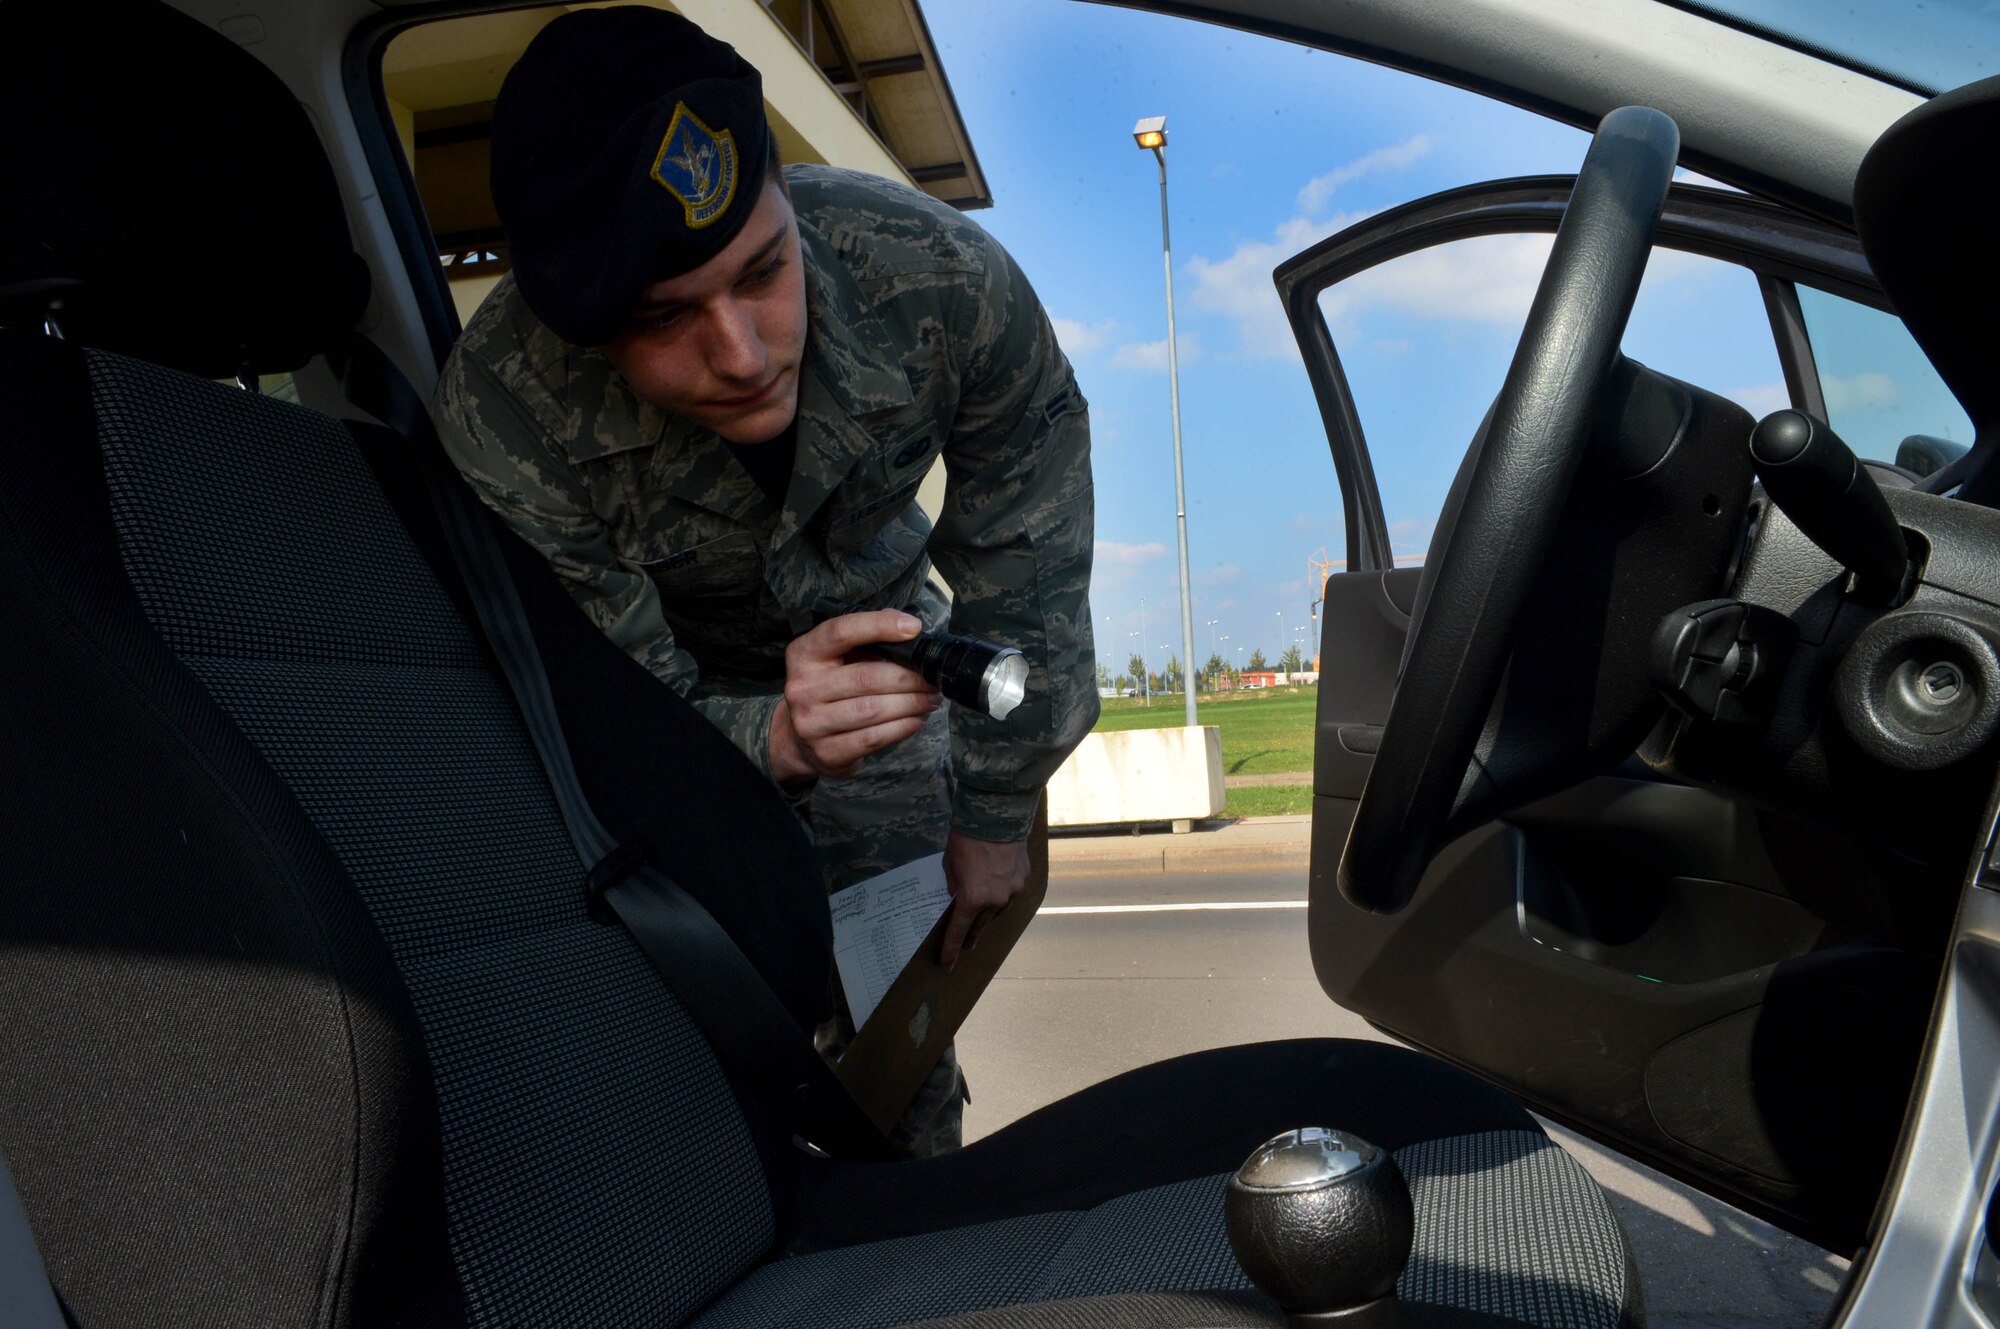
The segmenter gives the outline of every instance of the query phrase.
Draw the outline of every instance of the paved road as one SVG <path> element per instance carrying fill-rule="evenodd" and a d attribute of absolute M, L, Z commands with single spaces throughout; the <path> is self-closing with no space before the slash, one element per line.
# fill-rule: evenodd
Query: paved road
<path fill-rule="evenodd" d="M 1045 906 L 957 1040 L 975 1097 L 967 1112 L 967 1135 L 975 1139 L 1048 1102 L 1117 1072 L 1179 1053 L 1252 1040 L 1315 1035 L 1379 1038 L 1366 1024 L 1327 1002 L 1312 974 L 1305 936 L 1303 857 L 1244 859 L 1217 856 L 1210 871 L 1131 870 L 1058 863 Z M 1554 1127 L 1552 1131 L 1609 1190 L 1636 1248 L 1651 1329 L 1808 1329 L 1817 1324 L 1845 1270 L 1844 1261 Z M 1133 905 L 1178 907 L 1122 912 Z"/>

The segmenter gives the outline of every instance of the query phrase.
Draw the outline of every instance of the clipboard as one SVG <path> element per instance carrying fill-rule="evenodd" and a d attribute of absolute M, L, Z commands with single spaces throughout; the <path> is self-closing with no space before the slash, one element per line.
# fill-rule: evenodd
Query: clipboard
<path fill-rule="evenodd" d="M 900 1118 L 1044 901 L 1048 880 L 1048 823 L 1045 797 L 1040 803 L 1027 841 L 1029 868 L 1024 889 L 982 926 L 976 948 L 962 952 L 956 968 L 945 972 L 936 959 L 950 911 L 941 917 L 852 1040 L 836 1069 L 837 1077 L 876 1127 L 887 1134 Z"/>

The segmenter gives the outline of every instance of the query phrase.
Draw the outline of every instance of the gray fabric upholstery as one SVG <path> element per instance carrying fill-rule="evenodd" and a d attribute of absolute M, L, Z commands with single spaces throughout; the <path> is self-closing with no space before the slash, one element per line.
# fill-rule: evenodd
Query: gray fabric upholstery
<path fill-rule="evenodd" d="M 900 1329 L 1284 1329 L 1284 1315 L 1272 1302 L 1256 1293 L 1145 1293 L 1111 1297 L 1094 1297 L 1026 1304 L 913 1323 Z M 1424 1329 L 1418 1325 L 1406 1324 L 1405 1329 Z"/>
<path fill-rule="evenodd" d="M 1225 1176 L 1217 1175 L 1149 1189 L 1111 1200 L 1089 1211 L 1050 1269 L 1040 1294 L 1047 1299 L 1087 1297 L 1108 1292 L 1156 1291 L 1248 1290 L 1250 1286 L 1228 1246 L 1222 1216 Z"/>
<path fill-rule="evenodd" d="M 844 1329 L 848 1326 L 886 1325 L 909 1319 L 933 1318 L 1040 1299 L 1048 1270 L 1084 1217 L 1073 1212 L 1023 1216 L 775 1261 L 754 1273 L 696 1321 L 693 1329 Z"/>
<path fill-rule="evenodd" d="M 1398 1151 L 1395 1157 L 1411 1189 L 1418 1224 L 1411 1259 L 1398 1283 L 1398 1294 L 1408 1302 L 1463 1308 L 1549 1329 L 1617 1329 L 1630 1309 L 1629 1272 L 1622 1232 L 1601 1190 L 1574 1159 L 1539 1133 L 1482 1132 L 1420 1143 Z"/>
<path fill-rule="evenodd" d="M 1072 1211 L 1033 1213 L 757 1264 L 775 1242 L 773 1210 L 749 1131 L 705 1041 L 623 932 L 584 919 L 577 862 L 510 699 L 375 487 L 346 434 L 325 417 L 114 357 L 89 355 L 119 554 L 150 622 L 278 773 L 357 887 L 408 988 L 425 1040 L 439 1105 L 453 1249 L 475 1322 L 497 1325 L 674 1325 L 698 1313 L 700 1329 L 849 1329 L 971 1314 L 1003 1324 L 1005 1307 L 1044 1306 L 1024 1324 L 1086 1324 L 1100 1311 L 1141 1323 L 1148 1307 L 1187 1327 L 1268 1324 L 1271 1307 L 1248 1290 L 1223 1236 L 1221 1174 L 1163 1184 Z M 1486 1130 L 1398 1150 L 1418 1211 L 1416 1250 L 1399 1289 L 1408 1304 L 1559 1329 L 1621 1329 L 1629 1306 L 1624 1240 L 1602 1197 L 1573 1161 L 1536 1132 Z"/>
<path fill-rule="evenodd" d="M 439 1099 L 453 1247 L 476 1322 L 500 1325 L 672 1324 L 727 1286 L 771 1246 L 774 1218 L 747 1128 L 704 1040 L 622 931 L 585 921 L 577 862 L 510 700 L 379 493 L 343 429 L 323 416 L 109 355 L 89 356 L 120 555 L 151 622 L 284 779 L 355 882 L 403 974 L 423 1029 Z"/>
<path fill-rule="evenodd" d="M 1249 1288 L 1225 1242 L 1221 1218 L 1223 1176 L 1210 1176 L 1136 1192 L 1082 1212 L 1036 1214 L 777 1261 L 761 1269 L 697 1322 L 697 1329 L 768 1329 L 879 1325 L 959 1314 L 995 1306 L 1114 1293 Z"/>
<path fill-rule="evenodd" d="M 1250 1291 L 1228 1246 L 1222 1218 L 1223 1174 L 1137 1191 L 1078 1214 L 1039 1214 L 781 1260 L 760 1269 L 696 1322 L 697 1329 L 868 1329 L 1034 1302 L 1140 1294 Z M 1541 1329 L 1619 1329 L 1630 1322 L 1623 1237 L 1597 1186 L 1569 1155 L 1537 1133 L 1493 1131 L 1429 1141 L 1397 1152 L 1417 1213 L 1417 1238 L 1397 1291 L 1405 1303 L 1480 1314 Z M 1244 1307 L 1171 1302 L 1198 1322 L 1258 1324 L 1255 1300 Z"/>

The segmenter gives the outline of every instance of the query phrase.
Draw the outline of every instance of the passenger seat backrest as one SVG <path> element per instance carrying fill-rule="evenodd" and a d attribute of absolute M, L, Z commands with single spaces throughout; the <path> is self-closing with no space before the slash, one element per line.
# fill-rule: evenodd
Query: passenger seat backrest
<path fill-rule="evenodd" d="M 353 879 L 407 986 L 429 1051 L 440 1111 L 447 1206 L 468 1300 L 503 1324 L 666 1320 L 698 1307 L 771 1245 L 772 1215 L 750 1133 L 701 1035 L 625 933 L 587 918 L 577 858 L 510 696 L 399 524 L 344 429 L 323 415 L 94 352 L 88 357 L 121 556 L 149 620 L 289 787 Z"/>
<path fill-rule="evenodd" d="M 332 1324 L 457 1323 L 458 1289 L 446 1244 L 436 1115 L 420 1031 L 390 959 L 339 862 L 259 755 L 152 630 L 121 567 L 81 353 L 34 334 L 0 333 L 0 610 L 7 620 L 0 665 L 0 1140 L 53 1280 L 86 1327 L 167 1324 Z"/>
<path fill-rule="evenodd" d="M 0 599 L 11 619 L 0 675 L 0 1010 L 0 1139 L 55 1280 L 90 1329 L 119 1324 L 670 1324 L 692 1313 L 769 1251 L 778 1226 L 753 1130 L 700 1034 L 624 933 L 585 918 L 578 862 L 504 684 L 338 421 L 204 380 L 211 375 L 288 369 L 346 337 L 366 292 L 318 141 L 291 95 L 249 55 L 162 5 L 9 6 L 0 102 L 47 131 L 0 154 L 19 190 L 0 207 L 0 353 Z M 78 282 L 59 344 L 23 328 L 23 293 L 47 278 Z M 130 261 L 140 203 L 175 244 L 172 273 Z M 94 155 L 93 136 L 122 126 L 113 156 Z M 257 267 L 275 239 L 288 266 Z"/>

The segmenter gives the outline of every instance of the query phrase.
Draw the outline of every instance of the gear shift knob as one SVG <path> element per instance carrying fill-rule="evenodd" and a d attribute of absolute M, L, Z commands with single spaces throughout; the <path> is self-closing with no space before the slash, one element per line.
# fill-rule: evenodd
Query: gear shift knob
<path fill-rule="evenodd" d="M 1230 1179 L 1226 1187 L 1225 1218 L 1229 1242 L 1248 1278 L 1285 1309 L 1290 1327 L 1340 1326 L 1344 1329 L 1390 1329 L 1400 1323 L 1394 1287 L 1411 1253 L 1415 1220 L 1408 1187 L 1391 1155 L 1350 1133 L 1316 1127 L 1286 1132 L 1258 1147 Z"/>

